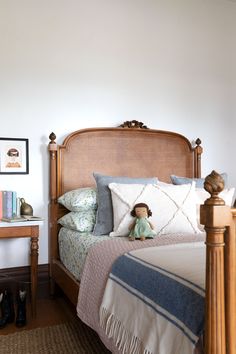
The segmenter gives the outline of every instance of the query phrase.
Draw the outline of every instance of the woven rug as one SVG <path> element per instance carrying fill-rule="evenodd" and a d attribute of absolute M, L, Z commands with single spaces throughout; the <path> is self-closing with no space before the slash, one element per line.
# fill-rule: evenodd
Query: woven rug
<path fill-rule="evenodd" d="M 38 328 L 30 330 L 24 330 L 8 335 L 0 335 L 0 353 L 3 354 L 104 354 L 108 354 L 110 353 L 102 344 L 95 332 L 78 320 L 47 327 Z"/>

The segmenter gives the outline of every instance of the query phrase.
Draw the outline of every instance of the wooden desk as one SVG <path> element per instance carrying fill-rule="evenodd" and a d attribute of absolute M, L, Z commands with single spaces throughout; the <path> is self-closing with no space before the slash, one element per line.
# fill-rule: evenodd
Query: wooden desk
<path fill-rule="evenodd" d="M 5 222 L 0 222 L 0 239 L 22 238 L 29 237 L 31 238 L 30 257 L 31 255 L 31 299 L 32 317 L 36 317 L 36 295 L 37 291 L 38 263 L 38 251 L 39 227 L 42 223 L 42 221 L 26 221 L 22 222 L 11 223 Z"/>

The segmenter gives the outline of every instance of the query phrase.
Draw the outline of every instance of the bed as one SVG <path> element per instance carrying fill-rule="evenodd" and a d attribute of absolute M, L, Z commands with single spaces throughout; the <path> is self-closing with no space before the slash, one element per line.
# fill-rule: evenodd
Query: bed
<path fill-rule="evenodd" d="M 186 138 L 178 133 L 149 129 L 141 122 L 129 121 L 116 128 L 94 128 L 79 130 L 68 135 L 62 145 L 57 145 L 55 133 L 50 135 L 49 151 L 50 155 L 50 220 L 49 227 L 51 292 L 54 292 L 55 285 L 58 285 L 77 308 L 78 315 L 85 323 L 90 324 L 81 311 L 81 307 L 86 308 L 86 300 L 84 295 L 80 300 L 80 305 L 77 304 L 78 298 L 86 284 L 86 279 L 82 283 L 65 267 L 60 258 L 58 237 L 61 227 L 58 223 L 58 219 L 67 214 L 68 210 L 58 202 L 59 197 L 72 190 L 89 187 L 97 187 L 92 173 L 97 172 L 110 176 L 126 176 L 132 178 L 139 176 L 146 178 L 157 175 L 160 181 L 170 183 L 170 176 L 174 175 L 195 178 L 201 177 L 201 157 L 202 151 L 201 142 L 198 138 L 193 146 Z M 235 329 L 235 316 L 228 316 L 235 312 L 235 247 L 234 226 L 235 210 L 224 205 L 218 195 L 223 188 L 219 178 L 213 174 L 208 180 L 207 185 L 208 191 L 212 196 L 208 204 L 204 205 L 201 211 L 201 223 L 206 225 L 207 242 L 206 263 L 206 300 L 205 353 L 235 353 L 235 345 L 233 333 Z M 83 275 L 88 273 L 92 263 L 92 257 L 99 257 L 93 253 L 95 249 L 103 255 L 106 244 L 111 255 L 110 240 L 105 240 L 96 247 L 91 248 L 86 258 Z M 118 253 L 108 258 L 109 268 L 117 256 L 129 251 L 141 248 L 140 243 L 136 246 L 138 241 L 129 244 L 128 249 L 125 241 L 120 241 Z M 110 350 L 115 353 L 116 349 L 107 338 L 105 334 L 101 332 L 100 337 Z M 153 240 L 146 240 L 144 248 L 156 246 Z M 182 243 L 189 242 L 189 238 L 184 235 L 177 242 Z M 192 242 L 203 241 L 203 235 L 198 238 L 193 237 Z M 162 245 L 168 244 L 168 237 L 163 236 Z M 102 300 L 100 295 L 98 301 Z"/>

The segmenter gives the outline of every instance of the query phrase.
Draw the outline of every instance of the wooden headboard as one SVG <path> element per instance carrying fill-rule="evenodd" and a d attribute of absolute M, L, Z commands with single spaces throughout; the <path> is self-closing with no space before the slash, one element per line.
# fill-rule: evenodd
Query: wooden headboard
<path fill-rule="evenodd" d="M 143 177 L 148 177 L 157 176 L 161 181 L 170 182 L 170 175 L 174 174 L 187 177 L 200 177 L 201 173 L 201 155 L 202 151 L 200 138 L 196 140 L 196 146 L 193 148 L 188 139 L 181 135 L 173 132 L 149 129 L 140 122 L 134 121 L 126 122 L 117 128 L 91 128 L 76 131 L 67 136 L 62 145 L 57 145 L 55 141 L 56 137 L 52 132 L 50 139 L 49 147 L 51 164 L 50 173 L 50 200 L 54 200 L 67 191 L 81 187 L 93 186 L 95 183 L 93 176 L 93 172 L 97 172 L 102 174 L 116 176 Z"/>

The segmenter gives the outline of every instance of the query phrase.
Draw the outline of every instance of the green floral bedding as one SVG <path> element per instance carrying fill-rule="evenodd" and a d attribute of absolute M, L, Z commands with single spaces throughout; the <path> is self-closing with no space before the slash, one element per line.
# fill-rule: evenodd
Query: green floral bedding
<path fill-rule="evenodd" d="M 76 279 L 80 281 L 83 268 L 86 257 L 90 248 L 96 244 L 105 240 L 112 239 L 108 236 L 95 236 L 90 233 L 82 233 L 62 227 L 59 233 L 59 250 L 60 258 L 65 267 L 73 274 Z"/>

